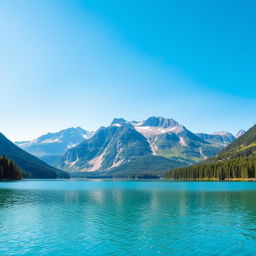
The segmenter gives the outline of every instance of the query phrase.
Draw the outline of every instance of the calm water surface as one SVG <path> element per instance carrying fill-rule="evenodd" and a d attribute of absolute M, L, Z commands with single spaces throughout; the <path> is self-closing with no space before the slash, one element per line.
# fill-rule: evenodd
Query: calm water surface
<path fill-rule="evenodd" d="M 187 182 L 107 181 L 52 181 L 34 180 L 34 181 L 0 182 L 0 255 L 52 255 L 56 256 L 97 255 L 222 255 L 256 255 L 256 183 L 234 182 L 227 183 Z"/>

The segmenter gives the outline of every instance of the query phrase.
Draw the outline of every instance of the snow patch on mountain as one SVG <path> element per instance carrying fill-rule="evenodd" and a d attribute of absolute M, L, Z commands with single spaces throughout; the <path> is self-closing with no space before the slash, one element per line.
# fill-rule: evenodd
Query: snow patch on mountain
<path fill-rule="evenodd" d="M 125 161 L 122 159 L 114 163 L 113 164 L 110 168 L 111 169 L 119 166 Z"/>
<path fill-rule="evenodd" d="M 208 159 L 208 158 L 203 152 L 201 146 L 199 149 L 199 152 L 204 159 Z"/>
<path fill-rule="evenodd" d="M 182 136 L 179 141 L 179 142 L 182 146 L 186 147 L 187 145 L 184 138 Z"/>
<path fill-rule="evenodd" d="M 86 139 L 87 139 L 91 138 L 94 134 L 94 132 L 85 131 L 87 132 L 84 134 L 83 133 L 83 138 Z"/>
<path fill-rule="evenodd" d="M 56 143 L 60 143 L 63 141 L 59 138 L 54 138 L 56 139 L 46 139 L 40 142 L 40 144 L 45 144 Z"/>
<path fill-rule="evenodd" d="M 66 149 L 70 149 L 78 145 L 79 144 L 70 144 L 72 145 L 68 145 L 66 148 Z"/>
<path fill-rule="evenodd" d="M 122 125 L 123 124 L 116 123 L 114 124 L 112 124 L 112 126 L 121 127 Z"/>
<path fill-rule="evenodd" d="M 153 155 L 157 155 L 158 148 L 156 144 L 158 138 L 156 135 L 155 137 L 152 142 L 152 144 L 148 138 L 147 141 L 149 142 Z"/>
<path fill-rule="evenodd" d="M 165 128 L 160 127 L 142 126 L 135 126 L 135 129 L 142 134 L 147 138 L 154 137 L 152 136 L 157 136 L 162 134 L 171 132 L 176 134 L 181 133 L 184 129 L 184 127 L 180 125 L 177 126 Z"/>
<path fill-rule="evenodd" d="M 69 162 L 71 161 L 65 161 L 65 164 L 69 166 L 67 167 L 70 168 L 74 166 L 79 160 L 78 156 L 77 159 L 74 161 Z"/>
<path fill-rule="evenodd" d="M 117 152 L 116 153 L 115 158 L 111 167 L 110 168 L 110 169 L 116 167 L 117 167 L 125 160 L 123 159 L 122 159 L 120 155 L 122 151 L 123 147 L 122 149 L 122 145 L 121 143 L 117 143 L 116 148 L 117 148 Z"/>

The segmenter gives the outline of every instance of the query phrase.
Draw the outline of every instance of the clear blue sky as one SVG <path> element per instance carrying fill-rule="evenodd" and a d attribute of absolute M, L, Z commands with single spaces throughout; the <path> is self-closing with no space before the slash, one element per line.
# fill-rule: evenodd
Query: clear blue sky
<path fill-rule="evenodd" d="M 241 128 L 247 129 L 255 123 L 256 97 L 256 2 L 243 0 L 200 0 L 154 0 L 80 0 L 43 0 L 31 1 L 0 0 L 0 47 L 1 131 L 12 140 L 21 140 L 34 138 L 49 131 L 54 131 L 73 126 L 80 126 L 86 129 L 94 130 L 103 125 L 108 125 L 114 117 L 123 117 L 129 120 L 142 120 L 152 115 L 172 117 L 194 132 L 212 132 L 226 129 L 234 133 Z"/>

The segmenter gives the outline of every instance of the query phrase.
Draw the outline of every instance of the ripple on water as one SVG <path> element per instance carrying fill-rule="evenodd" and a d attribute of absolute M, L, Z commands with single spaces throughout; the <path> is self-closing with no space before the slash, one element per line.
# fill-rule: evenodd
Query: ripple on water
<path fill-rule="evenodd" d="M 174 183 L 152 182 L 117 182 L 103 181 L 99 182 L 63 181 L 26 181 L 24 182 L 0 183 L 0 255 L 92 255 L 254 255 L 256 243 L 256 187 L 254 183 L 230 183 L 226 185 L 222 183 Z"/>

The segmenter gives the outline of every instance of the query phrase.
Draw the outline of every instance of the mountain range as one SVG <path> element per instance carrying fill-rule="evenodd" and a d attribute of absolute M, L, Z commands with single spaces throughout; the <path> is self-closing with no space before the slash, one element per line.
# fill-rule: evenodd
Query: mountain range
<path fill-rule="evenodd" d="M 194 133 L 173 119 L 170 118 L 158 117 L 153 116 L 143 121 L 128 121 L 122 118 L 115 118 L 109 127 L 100 127 L 96 132 L 87 131 L 81 128 L 71 128 L 55 133 L 49 133 L 31 141 L 20 142 L 16 142 L 17 145 L 32 154 L 55 167 L 70 173 L 74 176 L 95 177 L 99 176 L 114 177 L 120 177 L 161 176 L 168 170 L 174 168 L 199 162 L 214 156 L 222 150 L 236 139 L 231 133 L 225 132 L 220 132 L 211 134 L 199 133 Z"/>
<path fill-rule="evenodd" d="M 54 166 L 56 161 L 65 153 L 65 151 L 77 145 L 86 139 L 90 138 L 94 134 L 79 127 L 76 128 L 70 128 L 54 133 L 48 133 L 37 138 L 31 141 L 27 141 L 15 142 L 15 144 L 21 148 L 29 153 L 34 155 L 49 164 Z"/>
<path fill-rule="evenodd" d="M 245 180 L 252 179 L 256 180 L 256 125 L 255 125 L 245 133 L 239 135 L 237 139 L 220 152 L 217 156 L 211 158 L 201 163 L 192 166 L 179 168 L 174 170 L 170 170 L 166 175 L 167 178 L 177 179 L 218 180 Z"/>

